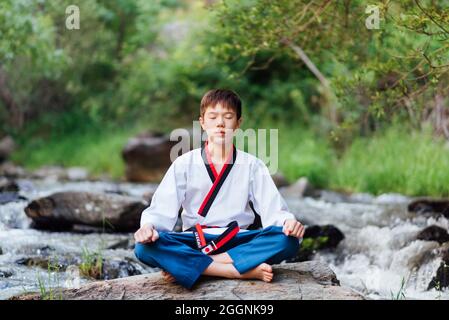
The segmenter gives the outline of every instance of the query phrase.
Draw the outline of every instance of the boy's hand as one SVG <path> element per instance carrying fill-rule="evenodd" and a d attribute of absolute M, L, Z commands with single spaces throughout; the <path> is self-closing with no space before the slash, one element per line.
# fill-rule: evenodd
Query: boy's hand
<path fill-rule="evenodd" d="M 159 235 L 157 231 L 153 226 L 152 224 L 146 224 L 140 228 L 134 235 L 136 242 L 144 243 L 148 243 L 155 242 L 159 237 Z"/>
<path fill-rule="evenodd" d="M 303 225 L 298 221 L 295 219 L 287 219 L 284 221 L 283 232 L 288 236 L 293 236 L 298 238 L 302 238 L 304 234 L 305 229 Z"/>

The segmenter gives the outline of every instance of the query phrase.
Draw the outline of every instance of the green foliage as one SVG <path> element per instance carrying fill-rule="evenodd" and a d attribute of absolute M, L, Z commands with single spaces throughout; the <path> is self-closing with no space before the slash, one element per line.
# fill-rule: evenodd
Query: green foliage
<path fill-rule="evenodd" d="M 120 152 L 127 139 L 143 129 L 155 129 L 169 132 L 172 128 L 189 125 L 198 118 L 199 100 L 210 88 L 223 87 L 236 90 L 243 99 L 245 125 L 255 128 L 280 127 L 279 168 L 290 181 L 306 175 L 315 186 L 378 193 L 392 191 L 415 195 L 422 194 L 447 195 L 446 152 L 442 142 L 430 137 L 446 134 L 448 84 L 448 18 L 445 2 L 425 0 L 380 1 L 380 30 L 370 30 L 365 27 L 366 1 L 244 0 L 219 0 L 205 9 L 203 3 L 178 0 L 79 0 L 81 30 L 68 30 L 65 26 L 65 8 L 73 2 L 67 0 L 5 0 L 0 3 L 0 81 L 4 82 L 0 94 L 0 134 L 11 133 L 20 147 L 12 159 L 31 168 L 47 164 L 87 167 L 94 174 L 108 173 L 115 178 L 123 177 L 124 170 Z M 325 88 L 291 45 L 299 46 L 327 80 L 329 88 Z M 396 122 L 410 131 L 406 132 L 387 131 Z M 334 109 L 337 117 L 333 120 L 329 111 Z M 432 125 L 430 130 L 423 128 L 425 123 Z"/>
<path fill-rule="evenodd" d="M 420 196 L 431 194 L 445 196 L 449 195 L 449 187 L 447 183 L 449 179 L 449 148 L 443 139 L 433 138 L 429 128 L 420 132 L 416 131 L 408 127 L 401 127 L 397 126 L 387 130 L 385 134 L 378 134 L 373 137 L 356 139 L 339 161 L 330 180 L 330 186 L 334 188 L 345 189 L 349 191 L 369 192 L 377 194 L 388 192 L 398 192 L 409 195 Z"/>
<path fill-rule="evenodd" d="M 318 250 L 324 246 L 327 242 L 329 237 L 323 236 L 315 238 L 304 238 L 302 242 L 301 243 L 301 250 L 306 251 L 311 251 Z"/>
<path fill-rule="evenodd" d="M 120 129 L 108 128 L 101 131 L 93 129 L 79 132 L 69 133 L 62 133 L 58 137 L 56 134 L 23 141 L 22 148 L 13 154 L 12 159 L 17 163 L 23 164 L 30 169 L 35 169 L 44 165 L 61 165 L 66 167 L 77 166 L 85 167 L 94 176 L 100 176 L 105 173 L 118 180 L 124 176 L 124 164 L 121 156 L 121 152 L 128 139 L 133 135 L 144 129 L 142 125 L 133 127 L 130 125 Z"/>
<path fill-rule="evenodd" d="M 403 276 L 401 280 L 401 284 L 400 288 L 396 294 L 394 294 L 391 290 L 390 292 L 392 301 L 393 300 L 405 300 L 406 298 L 405 282 L 405 278 Z"/>
<path fill-rule="evenodd" d="M 88 248 L 84 247 L 82 253 L 82 262 L 79 266 L 80 274 L 92 278 L 97 279 L 101 279 L 102 276 L 103 260 L 101 252 L 89 252 Z"/>
<path fill-rule="evenodd" d="M 427 101 L 433 98 L 438 90 L 447 90 L 449 62 L 448 54 L 449 48 L 444 41 L 449 37 L 448 18 L 443 1 L 384 1 L 377 4 L 381 14 L 380 30 L 370 30 L 364 26 L 366 1 L 318 1 L 290 0 L 276 1 L 260 0 L 242 1 L 228 0 L 215 7 L 215 18 L 219 23 L 217 34 L 219 40 L 212 48 L 217 57 L 231 65 L 236 65 L 239 60 L 249 60 L 244 70 L 250 70 L 262 56 L 267 63 L 272 63 L 285 55 L 291 56 L 285 83 L 296 83 L 304 96 L 306 91 L 300 88 L 299 84 L 312 76 L 302 63 L 304 59 L 295 53 L 292 44 L 301 47 L 329 81 L 334 98 L 323 96 L 318 106 L 313 105 L 314 98 L 306 101 L 310 111 L 330 103 L 338 112 L 337 126 L 333 125 L 332 132 L 338 147 L 343 148 L 350 144 L 352 136 L 372 133 L 396 115 L 416 125 L 430 112 L 425 106 Z M 301 73 L 301 78 L 294 82 L 290 76 L 295 73 Z M 323 108 L 323 121 L 328 116 Z M 325 127 L 330 125 L 322 122 Z"/>
<path fill-rule="evenodd" d="M 311 184 L 317 187 L 323 187 L 327 186 L 333 172 L 333 161 L 335 154 L 328 142 L 322 137 L 313 133 L 312 131 L 299 128 L 280 128 L 279 132 L 279 163 L 280 171 L 285 175 L 288 180 L 292 182 L 301 177 L 307 177 Z"/>
<path fill-rule="evenodd" d="M 41 300 L 56 300 L 54 299 L 62 300 L 62 289 L 60 288 L 59 277 L 60 266 L 56 260 L 54 261 L 51 259 L 48 264 L 47 273 L 47 282 L 43 279 L 38 272 L 37 279 L 37 284 L 39 289 L 40 295 Z"/>

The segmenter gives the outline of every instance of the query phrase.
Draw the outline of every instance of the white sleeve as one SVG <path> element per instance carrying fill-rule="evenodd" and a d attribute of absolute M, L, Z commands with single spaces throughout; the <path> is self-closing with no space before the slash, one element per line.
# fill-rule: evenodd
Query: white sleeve
<path fill-rule="evenodd" d="M 250 198 L 253 203 L 255 211 L 260 215 L 263 229 L 271 225 L 278 226 L 283 226 L 284 221 L 287 219 L 295 219 L 295 215 L 290 212 L 286 203 L 276 186 L 272 178 L 266 165 L 259 159 L 258 159 L 253 169 L 250 185 Z"/>
<path fill-rule="evenodd" d="M 179 210 L 185 197 L 186 187 L 186 165 L 175 160 L 171 165 L 157 188 L 151 200 L 151 205 L 144 210 L 141 215 L 140 226 L 142 226 L 147 223 L 151 223 L 157 230 L 166 231 L 172 231 L 177 221 Z"/>

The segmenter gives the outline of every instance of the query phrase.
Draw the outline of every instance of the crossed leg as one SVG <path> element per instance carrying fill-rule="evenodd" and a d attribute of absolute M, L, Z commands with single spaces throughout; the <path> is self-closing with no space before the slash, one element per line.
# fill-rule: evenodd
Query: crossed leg
<path fill-rule="evenodd" d="M 299 247 L 298 239 L 285 236 L 282 232 L 280 227 L 268 227 L 257 232 L 247 232 L 236 235 L 236 243 L 244 243 L 232 247 L 225 252 L 219 254 L 206 256 L 185 243 L 194 242 L 192 235 L 160 233 L 160 239 L 155 243 L 148 245 L 136 244 L 136 255 L 142 262 L 159 267 L 164 270 L 161 275 L 168 281 L 181 281 L 184 286 L 190 288 L 201 274 L 236 279 L 258 279 L 269 282 L 273 279 L 273 274 L 271 264 L 278 263 L 296 253 Z"/>
<path fill-rule="evenodd" d="M 233 261 L 226 252 L 219 254 L 210 256 L 214 261 L 206 268 L 202 274 L 205 275 L 223 277 L 233 279 L 258 279 L 267 282 L 271 282 L 273 276 L 272 267 L 266 263 L 262 263 L 256 267 L 242 274 L 241 275 L 233 265 Z M 175 282 L 176 280 L 171 274 L 163 270 L 162 275 L 165 280 L 169 282 Z"/>

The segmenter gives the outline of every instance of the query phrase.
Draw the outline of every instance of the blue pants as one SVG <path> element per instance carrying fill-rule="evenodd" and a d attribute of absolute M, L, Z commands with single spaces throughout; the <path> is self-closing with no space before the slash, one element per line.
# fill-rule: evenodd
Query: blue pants
<path fill-rule="evenodd" d="M 135 243 L 135 255 L 142 262 L 152 267 L 158 267 L 170 273 L 178 283 L 190 290 L 202 273 L 214 261 L 211 257 L 198 250 L 193 233 L 167 232 L 159 232 L 159 239 L 152 243 L 147 244 Z M 269 264 L 275 264 L 295 256 L 302 240 L 292 236 L 286 236 L 282 231 L 282 226 L 270 226 L 263 229 L 240 232 L 221 248 L 214 252 L 215 255 L 226 251 L 232 259 L 234 267 L 242 274 L 265 262 Z M 207 243 L 219 235 L 204 233 Z"/>

